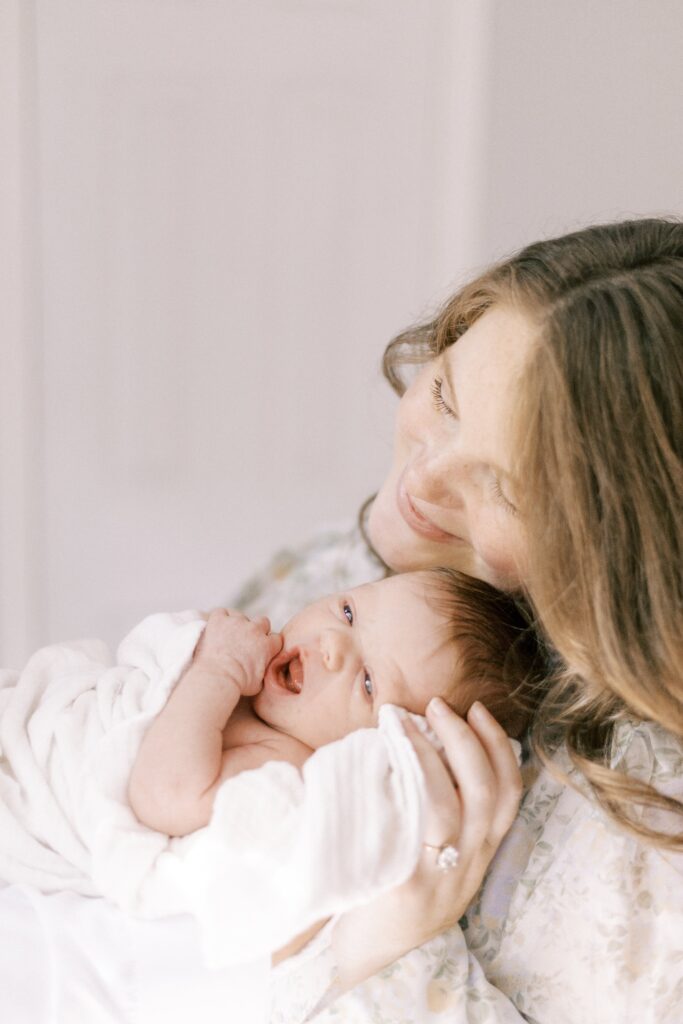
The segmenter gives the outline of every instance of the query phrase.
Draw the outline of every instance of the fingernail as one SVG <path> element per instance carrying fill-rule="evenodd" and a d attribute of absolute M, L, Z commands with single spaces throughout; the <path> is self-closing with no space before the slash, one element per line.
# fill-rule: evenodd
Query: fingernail
<path fill-rule="evenodd" d="M 484 705 L 479 701 L 475 701 L 471 706 L 469 714 L 473 716 L 476 721 L 482 722 L 486 721 L 488 717 L 488 713 Z"/>
<path fill-rule="evenodd" d="M 441 697 L 433 697 L 429 703 L 428 708 L 429 713 L 437 717 L 444 716 L 447 712 L 447 706 Z"/>

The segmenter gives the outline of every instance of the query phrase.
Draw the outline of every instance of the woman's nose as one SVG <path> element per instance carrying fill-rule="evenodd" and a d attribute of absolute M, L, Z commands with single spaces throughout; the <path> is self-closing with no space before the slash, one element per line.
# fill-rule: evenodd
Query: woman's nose
<path fill-rule="evenodd" d="M 405 480 L 406 487 L 410 494 L 432 504 L 451 508 L 457 508 L 464 505 L 463 494 L 463 487 L 467 485 L 469 474 L 467 463 L 457 452 L 450 451 L 442 447 L 435 446 L 424 448 L 409 468 Z"/>

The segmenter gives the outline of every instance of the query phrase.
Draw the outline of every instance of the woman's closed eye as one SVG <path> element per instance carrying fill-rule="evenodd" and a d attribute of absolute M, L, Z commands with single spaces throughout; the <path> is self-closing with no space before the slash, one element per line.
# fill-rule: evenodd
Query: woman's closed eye
<path fill-rule="evenodd" d="M 443 396 L 443 378 L 439 377 L 435 377 L 430 386 L 433 404 L 439 412 L 454 419 L 458 419 L 456 412 L 448 405 Z"/>
<path fill-rule="evenodd" d="M 491 481 L 491 491 L 494 501 L 502 507 L 509 514 L 517 516 L 519 512 L 516 506 L 507 498 L 502 489 L 500 481 L 495 475 Z"/>

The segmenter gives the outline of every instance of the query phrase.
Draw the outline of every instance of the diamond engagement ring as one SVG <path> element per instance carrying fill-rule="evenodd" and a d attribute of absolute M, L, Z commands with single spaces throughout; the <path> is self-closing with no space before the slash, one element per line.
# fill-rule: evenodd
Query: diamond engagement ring
<path fill-rule="evenodd" d="M 421 844 L 431 850 L 437 851 L 436 864 L 437 868 L 442 871 L 446 871 L 452 869 L 457 865 L 459 856 L 458 850 L 449 842 L 439 845 L 435 845 L 427 843 Z"/>

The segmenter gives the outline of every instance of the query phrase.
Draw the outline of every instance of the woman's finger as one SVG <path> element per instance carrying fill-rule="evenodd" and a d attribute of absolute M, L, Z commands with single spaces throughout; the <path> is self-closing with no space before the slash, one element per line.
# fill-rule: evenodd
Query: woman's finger
<path fill-rule="evenodd" d="M 461 846 L 475 849 L 490 841 L 491 828 L 496 814 L 498 795 L 498 780 L 490 762 L 488 754 L 477 733 L 442 701 L 437 699 L 430 702 L 426 712 L 429 722 L 443 744 L 450 767 L 459 790 L 462 808 Z"/>
<path fill-rule="evenodd" d="M 467 722 L 476 733 L 485 749 L 497 782 L 498 797 L 489 840 L 496 846 L 509 829 L 517 813 L 523 790 L 521 777 L 516 754 L 508 736 L 490 712 L 480 702 L 475 702 L 468 713 Z"/>
<path fill-rule="evenodd" d="M 424 828 L 424 841 L 434 845 L 441 845 L 446 842 L 456 842 L 460 829 L 460 802 L 453 780 L 438 751 L 420 732 L 410 718 L 406 717 L 403 721 L 404 731 L 412 743 L 423 772 L 427 794 L 426 814 Z"/>
<path fill-rule="evenodd" d="M 442 742 L 449 767 L 445 766 L 441 756 L 408 718 L 403 721 L 405 731 L 411 740 L 424 772 L 427 793 L 423 842 L 427 845 L 405 892 L 416 891 L 423 901 L 425 892 L 451 915 L 443 926 L 458 918 L 474 896 L 503 834 L 501 822 L 509 826 L 509 808 L 516 802 L 508 799 L 506 775 L 518 775 L 513 756 L 514 773 L 500 748 L 497 726 L 474 713 L 479 732 L 447 707 L 440 715 L 436 707 L 428 710 L 429 721 Z M 454 846 L 457 853 L 456 860 L 445 867 L 441 860 L 446 845 Z M 495 750 L 493 762 L 488 750 Z M 509 746 L 508 738 L 502 733 L 505 743 Z"/>

